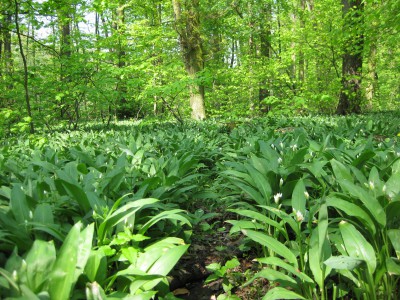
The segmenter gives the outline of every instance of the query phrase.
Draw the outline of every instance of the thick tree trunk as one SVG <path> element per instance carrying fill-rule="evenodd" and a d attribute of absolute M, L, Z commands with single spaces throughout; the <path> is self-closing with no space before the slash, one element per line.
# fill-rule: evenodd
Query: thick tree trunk
<path fill-rule="evenodd" d="M 363 0 L 342 0 L 344 23 L 343 30 L 346 36 L 345 47 L 345 52 L 342 58 L 342 87 L 340 92 L 339 101 L 337 109 L 337 113 L 343 115 L 354 113 L 361 113 L 361 105 L 362 95 L 361 91 L 363 51 L 363 31 L 362 27 L 363 23 Z"/>
<path fill-rule="evenodd" d="M 181 0 L 172 0 L 173 7 L 175 18 L 175 28 L 179 35 L 180 45 L 187 73 L 191 79 L 195 80 L 199 72 L 203 70 L 203 59 L 202 42 L 200 34 L 199 0 L 186 1 L 185 13 L 182 13 Z M 205 119 L 206 116 L 204 102 L 205 95 L 204 88 L 201 84 L 192 83 L 189 88 L 190 96 L 191 116 L 193 119 L 200 120 Z"/>

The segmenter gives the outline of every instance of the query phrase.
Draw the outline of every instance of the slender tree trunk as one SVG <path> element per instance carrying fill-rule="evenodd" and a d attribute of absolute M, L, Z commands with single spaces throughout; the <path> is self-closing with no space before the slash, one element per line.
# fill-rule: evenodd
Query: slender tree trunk
<path fill-rule="evenodd" d="M 354 113 L 361 113 L 361 102 L 362 98 L 361 89 L 362 74 L 363 48 L 363 31 L 362 27 L 363 23 L 363 0 L 342 0 L 344 23 L 343 30 L 346 35 L 345 46 L 345 52 L 342 58 L 342 87 L 340 92 L 339 101 L 337 109 L 337 113 L 343 115 Z"/>
<path fill-rule="evenodd" d="M 1 33 L 0 42 L 0 75 L 7 75 L 7 77 L 10 77 L 13 71 L 12 45 L 11 33 L 12 15 L 13 13 L 7 9 L 4 9 L 1 13 L 3 18 L 0 18 L 0 35 Z M 13 90 L 13 84 L 9 83 L 6 88 L 9 90 Z M 11 6 L 11 2 L 9 5 Z"/>
<path fill-rule="evenodd" d="M 66 84 L 71 79 L 68 75 L 68 68 L 67 66 L 71 56 L 71 15 L 69 11 L 68 3 L 64 4 L 65 6 L 58 7 L 58 25 L 60 29 L 61 33 L 60 40 L 60 82 Z M 62 119 L 65 117 L 68 107 L 65 102 L 64 97 L 60 101 L 60 116 Z"/>
<path fill-rule="evenodd" d="M 302 45 L 301 43 L 299 48 L 300 48 L 298 56 L 299 57 L 298 62 L 298 76 L 299 84 L 302 85 L 303 85 L 305 78 L 305 60 L 304 53 L 302 50 Z M 300 0 L 300 3 L 301 9 L 304 13 L 306 10 L 306 0 Z M 301 32 L 303 32 L 305 26 L 304 17 L 300 17 L 300 26 Z"/>
<path fill-rule="evenodd" d="M 200 25 L 199 0 L 192 0 L 186 2 L 184 14 L 182 11 L 181 0 L 172 0 L 173 7 L 175 18 L 175 27 L 179 37 L 180 45 L 187 73 L 191 79 L 195 80 L 198 75 L 203 69 L 203 57 L 202 42 L 200 34 Z M 193 83 L 189 85 L 190 101 L 190 106 L 192 110 L 191 115 L 193 119 L 200 120 L 205 119 L 206 115 L 204 102 L 205 96 L 204 85 Z"/>
<path fill-rule="evenodd" d="M 130 110 L 127 106 L 127 98 L 126 100 L 127 90 L 126 80 L 123 73 L 126 66 L 125 36 L 126 31 L 125 26 L 125 11 L 126 5 L 124 0 L 120 0 L 118 3 L 118 6 L 114 15 L 113 26 L 113 34 L 117 36 L 118 43 L 115 49 L 117 56 L 117 63 L 120 73 L 117 79 L 117 85 L 116 89 L 118 97 L 117 102 L 117 108 L 116 110 L 118 119 L 122 119 L 129 118 L 134 116 L 134 112 Z"/>
<path fill-rule="evenodd" d="M 272 12 L 272 8 L 270 3 L 266 3 L 263 7 L 262 12 L 263 17 L 260 24 L 260 51 L 261 59 L 264 60 L 264 65 L 266 60 L 269 60 L 271 56 L 271 40 L 272 36 L 271 32 Z M 269 110 L 262 107 L 261 101 L 267 97 L 271 96 L 271 92 L 269 88 L 268 89 L 269 84 L 268 79 L 263 79 L 260 83 L 259 93 L 260 109 L 263 110 Z"/>
<path fill-rule="evenodd" d="M 18 40 L 20 54 L 23 62 L 24 74 L 24 83 L 25 99 L 27 110 L 28 115 L 30 119 L 29 126 L 30 124 L 30 133 L 33 134 L 35 132 L 31 109 L 28 82 L 28 70 L 26 57 L 24 53 L 19 24 L 19 4 L 17 0 L 15 0 L 15 23 Z"/>
<path fill-rule="evenodd" d="M 376 43 L 372 42 L 370 46 L 370 49 L 368 61 L 368 81 L 369 79 L 366 89 L 367 110 L 372 110 L 373 106 L 373 100 L 375 96 L 376 90 L 376 88 L 378 84 L 378 75 L 376 71 L 377 55 L 377 50 Z"/>

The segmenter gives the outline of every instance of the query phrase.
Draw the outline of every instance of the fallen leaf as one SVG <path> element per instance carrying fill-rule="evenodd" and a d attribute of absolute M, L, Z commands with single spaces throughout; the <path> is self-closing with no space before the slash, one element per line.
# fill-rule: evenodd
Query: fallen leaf
<path fill-rule="evenodd" d="M 174 289 L 173 293 L 175 296 L 180 295 L 189 295 L 190 293 L 190 291 L 188 289 L 184 288 L 179 288 L 175 290 Z"/>

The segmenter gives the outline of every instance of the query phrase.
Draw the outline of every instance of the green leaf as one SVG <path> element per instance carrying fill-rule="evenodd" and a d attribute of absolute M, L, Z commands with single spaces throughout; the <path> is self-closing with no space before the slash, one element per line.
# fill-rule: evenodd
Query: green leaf
<path fill-rule="evenodd" d="M 102 287 L 96 282 L 91 282 L 93 283 L 88 283 L 86 286 L 86 299 L 89 300 L 106 300 L 107 298 L 107 297 Z"/>
<path fill-rule="evenodd" d="M 78 278 L 83 272 L 91 252 L 93 238 L 94 232 L 94 224 L 92 223 L 83 230 L 81 232 L 79 236 L 77 251 L 77 261 L 75 269 L 74 280 L 76 281 Z"/>
<path fill-rule="evenodd" d="M 30 212 L 32 213 L 30 208 L 25 194 L 22 189 L 22 185 L 18 184 L 16 184 L 12 189 L 11 193 L 10 204 L 10 209 L 15 219 L 20 225 L 25 223 L 23 222 L 28 221 L 30 220 Z"/>
<path fill-rule="evenodd" d="M 275 282 L 284 287 L 288 287 L 295 290 L 299 288 L 297 281 L 293 278 L 287 275 L 280 271 L 272 269 L 273 268 L 265 268 L 257 273 L 248 281 L 244 284 L 244 286 L 248 286 L 249 285 L 255 280 L 259 278 L 263 278 L 266 279 L 271 282 Z"/>
<path fill-rule="evenodd" d="M 272 192 L 272 190 L 267 177 L 261 173 L 255 168 L 249 164 L 245 164 L 245 166 L 247 170 L 254 182 L 257 189 L 261 194 L 265 200 L 265 202 L 259 204 L 265 204 L 269 205 L 269 200 L 271 196 Z"/>
<path fill-rule="evenodd" d="M 49 282 L 49 293 L 51 298 L 64 299 L 70 299 L 72 290 L 80 273 L 82 272 L 86 263 L 92 242 L 92 237 L 89 235 L 93 234 L 94 227 L 93 223 L 81 233 L 80 230 L 82 226 L 82 223 L 77 223 L 72 227 L 65 240 L 59 252 L 55 263 L 53 269 L 50 273 Z"/>
<path fill-rule="evenodd" d="M 363 208 L 358 205 L 353 203 L 334 196 L 328 196 L 326 200 L 328 206 L 333 207 L 346 213 L 347 215 L 355 217 L 363 223 L 363 225 L 369 229 L 374 236 L 376 232 L 375 222 L 374 224 L 374 222 L 371 218 L 367 212 L 365 212 Z"/>
<path fill-rule="evenodd" d="M 184 212 L 183 210 L 179 209 L 174 209 L 176 210 L 171 210 L 162 212 L 153 217 L 147 222 L 143 225 L 142 226 L 138 233 L 144 235 L 149 228 L 161 220 L 164 219 L 174 220 L 181 221 L 181 226 L 184 224 L 189 225 L 187 226 L 191 227 L 191 223 L 190 223 L 189 219 L 180 214 L 180 213 Z"/>
<path fill-rule="evenodd" d="M 400 259 L 400 229 L 391 229 L 387 231 L 387 234 L 392 244 L 398 258 Z"/>
<path fill-rule="evenodd" d="M 365 150 L 354 160 L 353 161 L 351 164 L 359 169 L 361 169 L 361 168 L 364 164 L 366 162 L 372 158 L 376 155 L 374 151 L 370 150 Z"/>
<path fill-rule="evenodd" d="M 242 230 L 243 233 L 254 241 L 261 244 L 261 245 L 265 246 L 273 251 L 277 254 L 285 258 L 290 263 L 297 268 L 298 268 L 298 263 L 296 258 L 292 251 L 283 244 L 274 238 L 269 236 L 265 233 L 258 232 L 251 230 Z"/>
<path fill-rule="evenodd" d="M 297 211 L 301 212 L 303 216 L 305 215 L 306 211 L 306 198 L 305 194 L 306 190 L 304 183 L 305 182 L 301 179 L 296 183 L 292 196 L 292 205 L 293 209 L 297 212 Z"/>
<path fill-rule="evenodd" d="M 101 285 L 106 278 L 107 274 L 107 258 L 102 248 L 100 248 L 96 250 L 91 250 L 91 252 L 85 267 L 84 273 L 87 275 L 88 279 L 92 282 L 99 282 Z"/>
<path fill-rule="evenodd" d="M 66 181 L 62 179 L 58 179 L 58 183 L 59 181 L 67 193 L 72 199 L 73 200 L 77 202 L 81 209 L 83 213 L 88 213 L 91 208 L 90 203 L 85 192 L 84 191 L 79 185 Z"/>
<path fill-rule="evenodd" d="M 386 183 L 386 193 L 391 200 L 400 200 L 400 183 L 399 185 L 400 179 L 400 172 L 392 174 L 392 175 L 388 180 Z"/>
<path fill-rule="evenodd" d="M 313 285 L 315 284 L 313 279 L 312 279 L 307 275 L 291 265 L 285 262 L 281 259 L 277 257 L 266 257 L 262 258 L 257 258 L 256 260 L 261 263 L 269 265 L 277 266 L 284 269 L 300 279 L 305 282 Z"/>
<path fill-rule="evenodd" d="M 356 268 L 366 262 L 362 259 L 359 259 L 347 256 L 340 255 L 342 256 L 332 256 L 323 263 L 330 267 L 334 269 L 343 270 L 348 270 L 350 271 Z"/>
<path fill-rule="evenodd" d="M 275 287 L 267 292 L 267 294 L 261 299 L 265 300 L 269 300 L 288 299 L 307 299 L 302 296 L 294 292 L 281 287 Z"/>
<path fill-rule="evenodd" d="M 334 159 L 333 158 L 330 162 L 335 176 L 337 179 L 346 180 L 347 180 L 352 183 L 353 183 L 353 177 L 350 172 L 348 168 L 345 165 L 338 161 Z"/>
<path fill-rule="evenodd" d="M 240 215 L 248 218 L 252 220 L 256 220 L 258 221 L 266 227 L 267 224 L 276 228 L 283 234 L 284 234 L 288 239 L 286 230 L 284 230 L 282 226 L 276 221 L 258 212 L 249 210 L 241 209 L 228 209 L 228 211 L 233 212 Z M 236 221 L 235 224 L 236 226 L 240 226 L 241 222 L 245 222 L 243 221 Z M 244 229 L 248 228 L 252 228 L 250 227 L 243 227 Z M 230 222 L 232 221 L 227 221 Z"/>
<path fill-rule="evenodd" d="M 331 268 L 322 263 L 331 256 L 331 246 L 327 237 L 328 221 L 328 217 L 327 206 L 325 203 L 320 206 L 318 224 L 317 228 L 313 229 L 310 239 L 309 248 L 309 264 L 310 268 L 315 280 L 320 287 L 323 286 L 324 279 L 330 274 Z"/>
<path fill-rule="evenodd" d="M 53 242 L 47 242 L 39 240 L 36 240 L 33 244 L 25 259 L 27 267 L 26 271 L 27 281 L 27 286 L 35 293 L 39 293 L 42 289 L 44 284 L 49 276 L 49 270 L 51 270 L 56 259 L 56 251 Z"/>
<path fill-rule="evenodd" d="M 127 203 L 120 208 L 116 210 L 105 219 L 100 225 L 98 231 L 98 242 L 101 246 L 105 237 L 106 233 L 111 234 L 111 228 L 112 228 L 119 223 L 127 219 L 145 206 L 148 205 L 153 204 L 159 201 L 159 200 L 152 198 L 147 198 L 143 199 L 137 200 Z M 121 201 L 123 198 L 118 199 Z M 133 226 L 136 224 L 130 224 Z"/>
<path fill-rule="evenodd" d="M 342 220 L 339 224 L 339 229 L 341 233 L 346 251 L 351 258 L 361 259 L 365 261 L 368 267 L 370 274 L 373 274 L 376 268 L 376 255 L 374 250 L 372 246 L 353 225 Z"/>
<path fill-rule="evenodd" d="M 391 258 L 393 257 L 390 257 L 386 258 L 386 268 L 389 275 L 393 275 L 400 276 L 400 263 L 399 259 Z"/>
<path fill-rule="evenodd" d="M 361 187 L 356 185 L 353 183 L 346 180 L 339 180 L 339 183 L 343 189 L 353 197 L 360 200 L 379 224 L 383 227 L 386 225 L 386 216 L 384 211 L 378 200 L 376 198 L 369 194 L 369 192 Z"/>
<path fill-rule="evenodd" d="M 42 224 L 54 224 L 54 220 L 52 207 L 47 203 L 41 203 L 37 205 L 33 214 L 33 221 Z"/>

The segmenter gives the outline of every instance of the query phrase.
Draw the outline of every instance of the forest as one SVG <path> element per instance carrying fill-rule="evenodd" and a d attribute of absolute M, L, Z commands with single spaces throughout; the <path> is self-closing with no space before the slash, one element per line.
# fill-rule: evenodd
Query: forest
<path fill-rule="evenodd" d="M 1 0 L 0 9 L 0 299 L 79 300 L 131 299 L 136 300 L 207 300 L 342 299 L 392 300 L 400 298 L 400 47 L 400 0 L 201 0 Z"/>
<path fill-rule="evenodd" d="M 226 117 L 251 117 L 269 114 L 345 114 L 396 109 L 399 102 L 399 56 L 400 1 L 322 0 L 290 0 L 213 1 L 209 0 L 175 1 L 150 0 L 88 1 L 71 0 L 65 1 L 7 1 L 2 1 L 0 9 L 0 101 L 0 126 L 3 133 L 40 128 L 53 129 L 58 126 L 77 129 L 81 123 L 96 121 L 108 124 L 112 121 L 150 117 L 161 119 L 172 117 L 181 120 L 189 116 L 195 119 Z"/>

